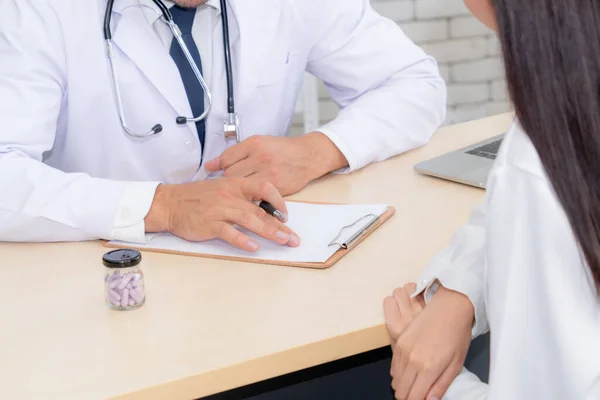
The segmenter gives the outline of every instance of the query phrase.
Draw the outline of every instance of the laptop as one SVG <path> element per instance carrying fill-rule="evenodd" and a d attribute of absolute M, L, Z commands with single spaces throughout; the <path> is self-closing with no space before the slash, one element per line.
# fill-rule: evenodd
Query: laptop
<path fill-rule="evenodd" d="M 420 163 L 413 168 L 418 172 L 427 175 L 476 187 L 485 189 L 488 176 L 500 148 L 503 139 L 505 135 L 505 133 L 466 147 Z"/>

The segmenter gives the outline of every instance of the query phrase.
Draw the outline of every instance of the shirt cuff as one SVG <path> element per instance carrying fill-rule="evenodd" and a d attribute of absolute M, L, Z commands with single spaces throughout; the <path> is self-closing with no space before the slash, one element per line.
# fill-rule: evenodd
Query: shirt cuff
<path fill-rule="evenodd" d="M 441 285 L 448 289 L 464 294 L 470 300 L 474 307 L 475 315 L 475 322 L 472 329 L 472 339 L 486 333 L 489 329 L 486 313 L 485 302 L 483 291 L 484 284 L 481 280 L 469 273 L 458 269 L 451 265 L 437 262 L 430 265 L 418 282 L 416 292 L 411 296 L 414 297 L 423 294 L 426 304 L 430 301 Z"/>
<path fill-rule="evenodd" d="M 328 127 L 328 125 L 326 125 L 316 130 L 316 131 L 322 133 L 332 141 L 333 143 L 348 161 L 349 167 L 340 169 L 332 172 L 339 174 L 346 174 L 358 169 L 358 161 L 356 157 L 350 150 L 344 142 L 342 138 L 333 130 Z"/>
<path fill-rule="evenodd" d="M 144 219 L 150 210 L 155 194 L 157 187 L 161 184 L 158 182 L 133 182 L 128 184 L 122 196 L 118 206 L 110 236 L 112 240 L 116 240 L 135 243 L 146 243 Z"/>

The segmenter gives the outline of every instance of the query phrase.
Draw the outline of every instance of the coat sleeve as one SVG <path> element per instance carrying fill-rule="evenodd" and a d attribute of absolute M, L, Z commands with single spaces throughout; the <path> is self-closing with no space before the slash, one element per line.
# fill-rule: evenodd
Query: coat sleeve
<path fill-rule="evenodd" d="M 311 23 L 319 33 L 309 58 L 308 72 L 325 82 L 333 101 L 342 109 L 337 118 L 319 129 L 332 140 L 349 161 L 349 168 L 345 172 L 355 170 L 425 144 L 444 120 L 446 111 L 446 87 L 434 59 L 427 55 L 405 35 L 396 23 L 377 14 L 370 5 L 369 0 L 316 0 L 303 2 L 319 12 L 317 20 Z"/>
<path fill-rule="evenodd" d="M 0 118 L 2 125 L 0 132 L 0 241 L 70 241 L 103 238 L 142 241 L 144 234 L 143 219 L 151 204 L 157 183 L 134 183 L 97 179 L 81 173 L 64 173 L 43 163 L 44 156 L 53 150 L 57 130 L 65 116 L 64 111 L 68 101 L 64 41 L 59 8 L 69 3 L 61 1 L 4 0 L 0 5 Z M 126 215 L 122 214 L 123 201 L 130 202 L 132 197 L 138 199 L 137 206 Z"/>

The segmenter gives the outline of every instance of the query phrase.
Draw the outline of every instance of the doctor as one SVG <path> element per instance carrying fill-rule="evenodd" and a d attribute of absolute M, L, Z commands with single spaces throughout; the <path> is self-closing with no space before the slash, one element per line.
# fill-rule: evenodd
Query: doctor
<path fill-rule="evenodd" d="M 247 251 L 257 251 L 258 243 L 234 228 L 237 224 L 278 243 L 297 246 L 301 239 L 276 219 L 267 215 L 252 202 L 265 199 L 285 213 L 285 204 L 281 197 L 301 190 L 309 182 L 333 171 L 349 172 L 424 144 L 444 119 L 446 91 L 435 62 L 405 36 L 395 23 L 376 14 L 366 0 L 180 0 L 159 2 L 152 0 L 0 0 L 0 217 L 0 241 L 69 241 L 101 238 L 143 242 L 145 232 L 169 232 L 189 240 L 200 241 L 219 237 Z M 298 138 L 287 138 L 305 70 L 324 81 L 334 101 L 342 107 L 338 119 Z M 165 15 L 172 16 L 175 31 L 166 22 Z"/>

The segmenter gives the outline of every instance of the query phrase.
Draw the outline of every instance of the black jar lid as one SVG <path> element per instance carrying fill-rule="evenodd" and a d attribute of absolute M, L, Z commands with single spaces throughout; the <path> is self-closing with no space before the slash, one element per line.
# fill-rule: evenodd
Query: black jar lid
<path fill-rule="evenodd" d="M 142 257 L 140 252 L 136 250 L 130 249 L 119 249 L 108 252 L 103 255 L 103 263 L 106 267 L 111 268 L 126 268 L 135 266 L 140 264 Z"/>

